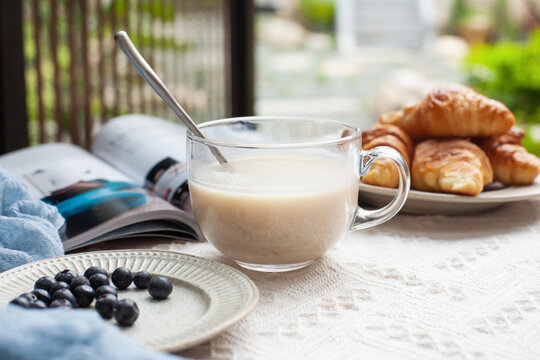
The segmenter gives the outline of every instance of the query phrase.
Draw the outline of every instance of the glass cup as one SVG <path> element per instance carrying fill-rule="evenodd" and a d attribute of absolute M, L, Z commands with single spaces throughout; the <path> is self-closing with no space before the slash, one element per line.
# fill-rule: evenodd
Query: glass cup
<path fill-rule="evenodd" d="M 387 221 L 401 209 L 407 197 L 410 185 L 410 176 L 405 160 L 395 149 L 383 146 L 364 151 L 361 146 L 361 130 L 345 123 L 329 120 L 312 118 L 255 116 L 211 121 L 198 125 L 206 138 L 201 138 L 188 131 L 187 152 L 188 179 L 194 216 L 206 239 L 225 255 L 243 267 L 251 270 L 275 272 L 299 269 L 310 264 L 350 231 L 367 228 Z M 358 206 L 358 186 L 360 177 L 367 172 L 377 158 L 388 158 L 396 164 L 400 176 L 399 189 L 393 200 L 383 208 L 368 211 Z M 217 160 L 216 150 L 227 160 L 222 163 Z"/>

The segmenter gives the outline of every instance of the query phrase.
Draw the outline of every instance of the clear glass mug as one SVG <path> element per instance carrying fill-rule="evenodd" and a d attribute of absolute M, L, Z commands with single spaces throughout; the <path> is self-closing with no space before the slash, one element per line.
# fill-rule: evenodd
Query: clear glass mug
<path fill-rule="evenodd" d="M 407 197 L 410 185 L 410 176 L 405 160 L 397 151 L 389 147 L 378 147 L 365 151 L 361 148 L 361 130 L 345 123 L 325 119 L 290 117 L 271 117 L 255 116 L 211 121 L 198 125 L 206 138 L 201 138 L 188 131 L 187 152 L 188 179 L 194 216 L 206 239 L 225 255 L 244 267 L 252 270 L 273 272 L 295 270 L 310 264 L 350 231 L 367 228 L 387 221 L 401 209 Z M 358 206 L 358 186 L 360 177 L 367 172 L 377 158 L 387 158 L 393 161 L 399 170 L 400 180 L 398 191 L 394 199 L 385 207 L 369 211 Z M 216 149 L 227 160 L 223 163 L 217 162 Z"/>

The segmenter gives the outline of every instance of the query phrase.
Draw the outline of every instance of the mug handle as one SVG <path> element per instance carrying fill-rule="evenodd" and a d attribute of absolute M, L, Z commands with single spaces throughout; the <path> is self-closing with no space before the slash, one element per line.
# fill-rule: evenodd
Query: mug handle
<path fill-rule="evenodd" d="M 399 183 L 398 192 L 390 203 L 380 209 L 372 210 L 367 210 L 357 206 L 350 228 L 351 231 L 368 228 L 382 223 L 388 220 L 398 213 L 406 201 L 410 187 L 410 175 L 408 167 L 404 158 L 397 150 L 387 146 L 378 146 L 366 151 L 361 149 L 360 176 L 362 176 L 368 172 L 375 160 L 382 158 L 386 158 L 392 160 L 398 169 L 399 177 Z"/>

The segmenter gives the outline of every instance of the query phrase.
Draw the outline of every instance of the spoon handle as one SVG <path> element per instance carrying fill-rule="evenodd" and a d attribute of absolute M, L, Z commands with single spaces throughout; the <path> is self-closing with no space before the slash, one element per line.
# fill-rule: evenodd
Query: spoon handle
<path fill-rule="evenodd" d="M 136 69 L 141 76 L 172 110 L 176 115 L 187 127 L 192 133 L 199 137 L 204 138 L 204 136 L 190 117 L 174 97 L 169 90 L 139 52 L 132 42 L 128 35 L 125 31 L 120 31 L 114 35 L 115 41 Z M 211 151 L 219 162 L 223 164 L 227 162 L 219 150 L 213 146 L 209 146 Z"/>

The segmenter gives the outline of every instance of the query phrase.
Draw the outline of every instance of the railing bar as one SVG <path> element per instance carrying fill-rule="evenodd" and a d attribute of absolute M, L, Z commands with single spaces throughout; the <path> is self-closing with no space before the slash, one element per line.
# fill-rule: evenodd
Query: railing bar
<path fill-rule="evenodd" d="M 97 0 L 97 9 L 98 27 L 97 31 L 98 43 L 98 51 L 99 55 L 98 64 L 98 87 L 99 89 L 98 94 L 100 106 L 100 120 L 103 125 L 106 120 L 107 105 L 105 101 L 105 58 L 104 43 L 103 34 L 104 22 L 105 22 L 102 5 L 102 0 Z"/>
<path fill-rule="evenodd" d="M 225 9 L 227 0 L 222 0 L 222 8 L 223 10 L 221 18 L 222 27 L 222 31 L 220 35 L 222 40 L 222 48 L 220 52 L 220 57 L 221 55 L 223 65 L 221 69 L 221 100 L 222 116 L 225 117 L 227 116 L 227 98 L 226 94 L 227 88 L 226 82 L 227 74 L 226 76 L 227 68 L 227 58 L 225 54 L 227 46 L 227 39 L 225 35 L 227 30 L 226 29 Z"/>
<path fill-rule="evenodd" d="M 217 44 L 215 34 L 216 30 L 215 11 L 215 2 L 211 3 L 213 4 L 209 4 L 210 12 L 209 16 L 210 30 L 208 35 L 209 39 L 209 63 L 210 67 L 209 70 L 208 93 L 209 94 L 208 98 L 210 111 L 208 113 L 208 120 L 214 119 L 216 118 L 216 114 L 215 110 L 216 106 L 215 99 L 216 92 L 215 91 L 215 81 L 216 75 L 215 62 L 216 64 L 215 58 L 216 48 Z"/>
<path fill-rule="evenodd" d="M 38 103 L 38 120 L 39 136 L 38 138 L 40 143 L 45 143 L 45 116 L 43 100 L 43 88 L 41 62 L 41 24 L 42 26 L 39 5 L 39 0 L 33 0 L 32 3 L 33 30 L 34 34 L 35 52 L 35 56 L 34 60 L 36 72 L 37 97 Z"/>
<path fill-rule="evenodd" d="M 221 69 L 221 102 L 222 116 L 225 117 L 227 116 L 227 98 L 226 93 L 227 89 L 226 80 L 227 59 L 225 55 L 227 44 L 226 35 L 225 37 L 226 31 L 225 8 L 226 4 L 226 0 L 222 0 L 223 12 L 221 18 L 222 27 L 222 31 L 220 35 L 222 40 L 222 48 L 220 52 L 220 57 L 221 55 L 223 65 Z"/>
<path fill-rule="evenodd" d="M 114 103 L 113 108 L 114 116 L 117 116 L 119 113 L 119 104 L 120 96 L 119 83 L 116 60 L 117 58 L 118 49 L 115 45 L 112 51 L 112 57 L 111 61 L 112 69 L 112 74 L 114 94 Z M 117 15 L 116 13 L 117 9 L 116 4 L 117 4 L 116 0 L 112 0 L 110 4 L 110 19 L 112 32 L 113 34 L 120 30 L 117 27 Z"/>
<path fill-rule="evenodd" d="M 219 118 L 221 117 L 219 93 L 219 89 L 221 69 L 222 66 L 220 62 L 220 51 L 222 44 L 221 40 L 220 35 L 223 31 L 221 27 L 222 25 L 220 21 L 221 8 L 218 3 L 214 12 L 214 17 L 213 17 L 215 26 L 214 39 L 214 75 L 213 88 L 214 96 L 213 94 L 214 104 L 214 118 Z M 221 0 L 218 2 L 221 3 Z"/>
<path fill-rule="evenodd" d="M 149 10 L 150 28 L 148 33 L 149 39 L 149 56 L 150 66 L 157 68 L 155 61 L 156 60 L 154 54 L 155 50 L 154 33 L 155 35 L 154 26 L 154 20 L 153 11 L 155 7 L 155 0 L 150 0 L 149 6 L 150 12 Z M 153 94 L 152 93 L 151 98 L 150 106 L 151 110 L 150 110 L 153 115 L 157 115 L 156 111 L 158 104 L 158 100 L 157 95 Z"/>
<path fill-rule="evenodd" d="M 132 85 L 131 83 L 133 75 L 133 66 L 130 66 L 130 64 L 126 64 L 127 68 L 125 73 L 126 85 L 125 93 L 126 101 L 127 111 L 131 113 L 133 112 L 132 89 Z M 130 7 L 130 1 L 126 0 L 124 3 L 124 17 L 123 19 L 125 30 L 129 35 L 130 32 L 130 23 L 129 19 Z"/>
<path fill-rule="evenodd" d="M 202 94 L 206 91 L 207 77 L 206 69 L 207 61 L 207 49 L 208 19 L 205 7 L 205 2 L 202 0 L 197 3 L 199 8 L 199 24 L 198 22 L 199 29 L 204 29 L 198 33 L 199 37 L 198 42 L 201 47 L 201 51 L 199 54 L 200 58 L 198 62 L 199 70 L 199 75 L 200 77 L 198 87 Z M 208 120 L 204 111 L 204 106 L 202 109 L 199 105 L 199 119 L 203 122 Z"/>
<path fill-rule="evenodd" d="M 212 27 L 211 40 L 212 38 L 211 47 L 212 51 L 211 55 L 211 59 L 212 73 L 213 76 L 210 82 L 211 90 L 210 94 L 211 94 L 210 100 L 212 105 L 211 119 L 215 119 L 219 117 L 218 112 L 218 74 L 219 68 L 217 67 L 218 61 L 218 48 L 221 44 L 218 40 L 218 34 L 222 31 L 219 27 L 217 8 L 218 4 L 214 4 L 214 8 L 212 12 Z"/>
<path fill-rule="evenodd" d="M 206 53 L 207 49 L 206 39 L 208 30 L 207 29 L 207 15 L 205 9 L 204 0 L 197 1 L 197 7 L 199 12 L 198 19 L 198 29 L 204 29 L 198 32 L 198 43 L 201 49 L 199 53 L 199 58 L 197 62 L 198 70 L 202 69 L 204 71 L 197 71 L 198 82 L 197 86 L 199 91 L 204 92 L 205 90 L 206 79 L 205 68 L 207 57 Z M 199 120 L 203 122 L 207 120 L 205 117 L 204 110 L 198 105 Z"/>
<path fill-rule="evenodd" d="M 224 35 L 226 30 L 225 28 L 226 20 L 225 22 L 226 1 L 221 0 L 221 12 L 219 17 L 221 29 L 219 33 L 221 48 L 218 54 L 221 60 L 221 66 L 219 72 L 219 95 L 220 113 L 220 117 L 226 117 L 226 98 L 225 94 L 226 90 L 226 85 L 225 81 L 226 77 L 225 73 L 227 65 L 225 54 L 226 44 L 226 39 Z"/>
<path fill-rule="evenodd" d="M 204 122 L 212 119 L 211 114 L 212 116 L 211 95 L 212 97 L 211 88 L 211 57 L 213 50 L 211 45 L 212 21 L 211 17 L 212 17 L 211 7 L 208 1 L 202 1 L 203 6 L 203 10 L 205 14 L 204 19 L 204 38 L 203 42 L 205 47 L 203 53 L 204 59 L 202 63 L 203 65 L 203 88 L 207 95 L 206 99 L 207 103 L 204 109 L 208 109 L 204 114 Z"/>
<path fill-rule="evenodd" d="M 194 57 L 197 50 L 198 43 L 193 48 L 185 53 L 185 60 L 183 83 L 185 84 L 186 104 L 189 110 L 193 113 L 194 117 L 194 121 L 197 122 L 198 117 L 188 98 L 195 90 L 194 71 L 189 71 L 189 69 L 193 70 L 193 64 L 195 64 Z M 183 13 L 187 14 L 184 18 L 186 21 L 186 39 L 190 46 L 195 43 L 193 36 L 193 24 L 195 20 L 191 20 L 196 18 L 195 10 L 192 0 L 188 0 L 186 3 L 185 12 Z"/>
<path fill-rule="evenodd" d="M 167 4 L 166 0 L 161 0 L 160 25 L 160 31 L 161 39 L 160 37 L 161 51 L 161 63 L 162 73 L 165 80 L 169 78 L 168 70 L 169 71 L 167 59 L 168 52 L 167 51 L 167 33 L 166 8 L 166 4 Z M 168 117 L 169 113 L 167 106 L 161 106 L 161 116 L 165 118 Z"/>
<path fill-rule="evenodd" d="M 182 95 L 189 93 L 189 85 L 188 70 L 188 56 L 190 49 L 191 44 L 189 38 L 189 23 L 187 19 L 190 16 L 189 11 L 189 0 L 181 2 L 182 7 L 181 8 L 180 13 L 182 17 L 182 41 L 185 45 L 184 50 L 181 54 L 182 63 L 182 67 L 180 73 L 180 78 L 176 81 L 182 85 L 178 88 L 182 90 Z M 191 107 L 189 102 L 184 99 L 180 98 L 179 101 L 185 105 L 187 111 L 191 113 Z M 194 118 L 195 123 L 196 122 L 196 118 Z"/>
<path fill-rule="evenodd" d="M 159 51 L 162 49 L 162 23 L 159 14 L 159 3 L 163 0 L 154 0 L 153 2 L 154 10 L 152 11 L 153 17 L 154 22 L 152 27 L 151 34 L 155 36 L 154 42 L 154 46 L 152 51 L 154 54 L 154 58 L 156 65 L 157 72 L 162 79 L 166 79 L 162 72 L 162 67 L 163 53 Z M 156 103 L 156 115 L 161 117 L 163 110 L 160 102 L 157 96 L 153 96 L 154 100 Z"/>
<path fill-rule="evenodd" d="M 54 115 L 57 129 L 56 130 L 56 141 L 63 141 L 63 120 L 62 89 L 60 83 L 60 72 L 57 53 L 58 51 L 58 38 L 59 34 L 58 29 L 58 13 L 57 0 L 50 0 L 49 4 L 51 17 L 49 23 L 50 48 L 53 67 L 53 75 L 54 97 L 55 101 L 54 110 Z"/>
<path fill-rule="evenodd" d="M 138 30 L 137 34 L 138 42 L 137 46 L 139 47 L 140 51 L 144 53 L 143 48 L 144 43 L 143 34 L 144 17 L 143 10 L 143 0 L 138 0 L 138 4 L 137 30 Z M 146 85 L 142 77 L 139 76 L 137 77 L 138 83 L 140 100 L 139 98 L 139 109 L 140 113 L 144 113 L 146 109 L 145 98 L 145 87 Z"/>
<path fill-rule="evenodd" d="M 197 64 L 199 63 L 199 59 L 202 46 L 200 37 L 200 33 L 196 29 L 200 29 L 202 25 L 200 19 L 200 2 L 196 0 L 192 2 L 193 8 L 192 6 L 193 14 L 192 19 L 194 19 L 191 24 L 192 24 L 192 40 L 196 45 L 196 47 L 192 57 L 193 62 L 189 68 L 191 71 L 192 76 L 192 80 L 193 92 L 198 92 Z M 201 115 L 198 107 L 195 101 L 193 111 L 198 121 L 201 122 Z"/>
<path fill-rule="evenodd" d="M 233 0 L 223 0 L 223 4 L 224 36 L 224 50 L 223 52 L 225 64 L 224 70 L 225 80 L 225 116 L 228 117 L 232 115 L 233 104 L 232 97 L 232 80 L 231 82 L 233 72 L 232 68 L 233 64 L 232 59 L 232 42 L 231 37 L 232 30 L 231 9 L 230 2 Z"/>
<path fill-rule="evenodd" d="M 85 148 L 89 149 L 91 144 L 92 126 L 92 121 L 90 111 L 90 105 L 92 88 L 90 83 L 88 53 L 88 26 L 87 19 L 89 17 L 86 0 L 79 0 L 79 4 L 81 13 L 81 53 L 83 69 L 83 83 L 84 92 L 83 96 L 84 102 L 84 128 Z"/>
<path fill-rule="evenodd" d="M 75 10 L 73 4 L 74 0 L 68 0 L 67 4 L 68 38 L 68 44 L 70 51 L 70 98 L 71 96 L 70 105 L 70 120 L 69 118 L 70 128 L 71 142 L 80 146 L 80 138 L 78 128 L 78 102 L 76 78 L 77 74 L 75 57 L 76 55 L 75 40 L 74 36 L 75 32 L 74 25 L 74 20 Z"/>
<path fill-rule="evenodd" d="M 219 35 L 222 31 L 221 27 L 221 23 L 219 22 L 220 8 L 219 4 L 221 1 L 215 4 L 214 10 L 212 13 L 212 21 L 213 25 L 212 27 L 214 30 L 212 36 L 212 47 L 213 51 L 212 56 L 212 71 L 213 77 L 211 82 L 212 92 L 211 91 L 212 97 L 211 96 L 212 105 L 212 119 L 220 118 L 219 105 L 219 80 L 220 70 L 221 66 L 217 64 L 219 64 L 219 52 L 222 44 L 219 40 Z"/>
<path fill-rule="evenodd" d="M 201 43 L 203 44 L 203 50 L 201 63 L 202 69 L 201 73 L 202 75 L 202 91 L 206 93 L 206 99 L 207 103 L 205 105 L 202 109 L 206 109 L 210 105 L 209 98 L 210 95 L 209 90 L 209 72 L 210 68 L 209 63 L 209 59 L 212 49 L 209 45 L 210 25 L 210 18 L 208 1 L 202 0 L 201 3 L 201 10 L 205 16 L 202 16 L 202 25 L 204 30 L 202 33 Z M 204 122 L 210 120 L 208 111 L 202 110 L 203 112 L 201 118 Z"/>
<path fill-rule="evenodd" d="M 176 98 L 180 101 L 182 100 L 178 98 L 179 81 L 178 78 L 178 70 L 180 63 L 180 55 L 177 48 L 176 14 L 176 2 L 173 0 L 171 4 L 172 14 L 172 20 L 171 24 L 172 30 L 171 38 L 174 45 L 172 52 L 173 56 L 171 57 L 172 71 L 172 79 L 173 93 Z"/>
<path fill-rule="evenodd" d="M 163 11 L 158 12 L 159 5 L 156 10 L 156 16 L 157 14 L 155 29 L 155 33 L 158 37 L 155 44 L 156 48 L 155 53 L 156 51 L 155 61 L 156 59 L 156 67 L 158 68 L 158 72 L 162 78 L 166 79 L 166 75 L 164 73 L 164 69 L 163 65 L 164 61 L 164 44 L 163 40 L 164 36 L 163 31 Z M 163 117 L 164 113 L 164 109 L 161 103 L 158 101 L 156 110 L 158 116 Z M 161 11 L 163 7 L 162 4 L 163 0 L 156 0 L 153 4 L 157 4 L 161 3 Z M 157 96 L 153 98 L 157 100 Z"/>
<path fill-rule="evenodd" d="M 204 20 L 205 24 L 204 44 L 205 44 L 204 55 L 205 60 L 203 62 L 203 88 L 206 93 L 206 99 L 207 103 L 204 109 L 208 108 L 210 110 L 205 112 L 204 117 L 204 121 L 212 120 L 212 80 L 211 76 L 212 66 L 212 54 L 214 50 L 212 46 L 212 8 L 211 4 L 207 1 L 203 1 L 205 16 Z"/>

